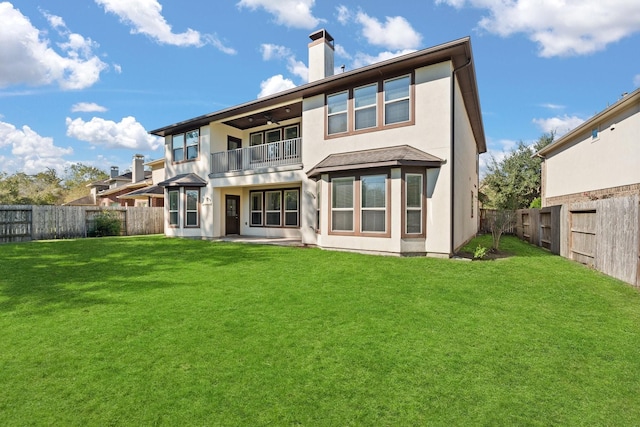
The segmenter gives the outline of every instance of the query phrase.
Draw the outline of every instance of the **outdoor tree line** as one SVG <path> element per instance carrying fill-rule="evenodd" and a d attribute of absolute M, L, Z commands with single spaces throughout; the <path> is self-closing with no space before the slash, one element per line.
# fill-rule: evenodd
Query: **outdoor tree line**
<path fill-rule="evenodd" d="M 59 205 L 80 198 L 89 194 L 90 190 L 86 185 L 92 182 L 105 179 L 109 176 L 106 172 L 98 168 L 80 163 L 76 163 L 67 167 L 61 176 L 55 169 L 49 168 L 42 172 L 31 175 L 21 172 L 10 174 L 0 171 L 0 205 Z"/>

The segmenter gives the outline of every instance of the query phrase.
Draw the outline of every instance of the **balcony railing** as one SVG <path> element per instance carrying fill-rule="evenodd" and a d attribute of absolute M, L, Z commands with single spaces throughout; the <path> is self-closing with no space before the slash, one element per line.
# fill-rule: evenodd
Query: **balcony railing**
<path fill-rule="evenodd" d="M 243 148 L 221 152 L 211 153 L 212 174 L 220 173 L 237 172 L 296 164 L 301 163 L 301 145 L 302 137 L 293 139 L 285 140 Z"/>

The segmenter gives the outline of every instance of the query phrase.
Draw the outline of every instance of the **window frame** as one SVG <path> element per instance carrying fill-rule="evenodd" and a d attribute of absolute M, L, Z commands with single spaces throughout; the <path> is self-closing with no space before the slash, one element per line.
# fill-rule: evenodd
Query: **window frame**
<path fill-rule="evenodd" d="M 283 227 L 299 227 L 299 222 L 300 214 L 299 216 L 300 208 L 300 191 L 297 189 L 286 189 L 288 190 L 283 190 L 282 195 L 282 209 L 284 218 L 284 222 Z M 296 209 L 287 209 L 287 193 L 296 193 Z M 295 211 L 296 219 L 295 224 L 287 224 L 287 213 L 294 213 Z"/>
<path fill-rule="evenodd" d="M 355 207 L 357 206 L 356 201 L 356 195 L 357 193 L 355 188 L 356 176 L 337 176 L 330 179 L 330 188 L 330 220 L 329 229 L 331 234 L 353 234 L 357 228 L 356 225 Z M 335 189 L 333 184 L 338 181 L 351 181 L 352 194 L 351 197 L 352 198 L 351 207 L 343 207 L 337 208 L 334 197 Z M 334 212 L 349 212 L 350 210 L 352 217 L 352 226 L 350 230 L 344 229 L 334 229 Z"/>
<path fill-rule="evenodd" d="M 353 89 L 353 106 L 354 118 L 353 123 L 354 131 L 360 131 L 374 128 L 378 127 L 378 108 L 379 86 L 378 82 L 373 83 L 357 87 Z M 357 117 L 359 112 L 370 108 L 374 108 L 374 115 L 375 121 L 373 125 L 359 128 L 358 123 Z M 358 98 L 357 97 L 357 91 L 365 89 L 370 87 L 375 87 L 374 100 L 372 104 L 368 104 L 361 106 L 357 105 Z"/>
<path fill-rule="evenodd" d="M 359 179 L 360 183 L 360 232 L 363 234 L 386 234 L 388 231 L 387 215 L 388 217 L 388 199 L 389 195 L 388 186 L 388 174 L 368 174 L 364 175 L 360 175 Z M 381 176 L 384 180 L 383 184 L 384 192 L 384 206 L 380 207 L 364 207 L 365 197 L 365 186 L 363 185 L 365 180 L 371 178 L 380 178 Z M 384 212 L 384 228 L 382 231 L 376 230 L 364 230 L 365 225 L 364 216 L 366 212 Z"/>
<path fill-rule="evenodd" d="M 347 134 L 349 133 L 350 127 L 349 113 L 350 107 L 350 100 L 351 98 L 349 90 L 343 90 L 327 95 L 325 100 L 326 110 L 326 134 L 331 136 Z M 330 133 L 329 134 L 330 127 L 329 123 L 331 118 L 344 114 L 346 123 L 346 130 Z M 340 111 L 332 112 L 330 110 L 330 106 L 329 104 L 330 98 L 339 96 L 346 94 L 347 98 L 345 104 L 345 109 Z"/>
<path fill-rule="evenodd" d="M 270 228 L 300 228 L 300 188 L 296 187 L 294 188 L 279 188 L 250 191 L 249 201 L 250 205 L 250 215 L 249 226 L 251 227 Z M 298 194 L 296 215 L 297 225 L 286 225 L 286 212 L 294 212 L 294 210 L 287 210 L 285 203 L 285 192 L 294 191 Z M 280 210 L 267 210 L 267 193 L 279 193 Z M 274 213 L 278 211 L 279 217 L 279 225 L 271 224 L 267 224 L 267 213 Z M 257 196 L 261 201 L 261 209 L 257 210 L 253 209 L 253 198 Z M 253 214 L 260 212 L 262 221 L 261 225 L 253 223 Z"/>
<path fill-rule="evenodd" d="M 254 192 L 250 192 L 250 227 L 264 227 L 264 220 L 263 216 L 264 212 L 264 192 L 260 191 L 256 191 Z M 260 223 L 254 223 L 253 216 L 255 213 L 259 213 L 260 217 Z M 254 198 L 260 201 L 260 205 L 259 209 L 254 209 L 254 205 L 253 202 Z"/>
<path fill-rule="evenodd" d="M 179 228 L 180 222 L 180 194 L 181 192 L 179 188 L 177 189 L 170 189 L 168 192 L 168 199 L 169 199 L 167 204 L 169 213 L 169 227 L 174 228 Z M 176 195 L 175 205 L 175 209 L 172 209 L 172 199 L 171 201 L 172 194 Z M 175 222 L 172 221 L 172 213 L 175 213 Z"/>
<path fill-rule="evenodd" d="M 427 204 L 426 191 L 426 174 L 424 169 L 420 168 L 407 168 L 402 170 L 402 208 L 403 212 L 402 219 L 402 238 L 426 238 L 426 208 Z M 408 181 L 407 176 L 420 176 L 421 180 L 420 193 L 420 207 L 408 207 Z M 408 220 L 407 216 L 409 211 L 420 211 L 420 233 L 412 233 L 408 232 Z"/>
<path fill-rule="evenodd" d="M 184 204 L 183 202 L 184 209 L 184 228 L 200 228 L 200 187 L 184 187 Z M 189 199 L 188 192 L 195 192 L 196 196 L 196 205 L 195 209 L 189 209 Z M 196 217 L 195 224 L 189 224 L 189 213 L 195 213 Z"/>
<path fill-rule="evenodd" d="M 198 160 L 200 156 L 200 128 L 199 128 L 171 135 L 171 159 L 173 164 L 189 162 Z M 190 158 L 189 154 L 190 148 L 195 147 L 196 156 Z M 182 159 L 176 160 L 176 151 L 182 151 Z M 196 133 L 195 144 L 190 142 L 195 140 L 187 136 L 194 133 Z M 176 146 L 175 141 L 179 138 L 183 139 L 179 147 Z"/>
<path fill-rule="evenodd" d="M 383 126 L 392 126 L 400 124 L 409 122 L 412 117 L 412 107 L 411 103 L 413 82 L 412 75 L 405 74 L 403 75 L 388 79 L 385 79 L 382 84 L 382 92 L 383 104 L 382 108 L 383 120 Z M 389 82 L 400 80 L 408 78 L 409 82 L 407 90 L 408 93 L 406 97 L 397 98 L 387 101 L 386 96 L 387 91 L 386 90 L 385 85 Z M 387 123 L 387 106 L 391 104 L 397 104 L 406 100 L 408 104 L 408 117 L 406 120 L 396 121 L 398 122 Z"/>

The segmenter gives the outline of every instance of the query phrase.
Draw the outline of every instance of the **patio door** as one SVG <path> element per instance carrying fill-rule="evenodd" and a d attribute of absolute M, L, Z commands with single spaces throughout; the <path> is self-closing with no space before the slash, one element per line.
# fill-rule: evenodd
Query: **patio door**
<path fill-rule="evenodd" d="M 226 224 L 225 233 L 227 235 L 235 235 L 240 234 L 240 196 L 226 195 L 225 198 L 225 219 L 226 217 L 225 226 Z"/>

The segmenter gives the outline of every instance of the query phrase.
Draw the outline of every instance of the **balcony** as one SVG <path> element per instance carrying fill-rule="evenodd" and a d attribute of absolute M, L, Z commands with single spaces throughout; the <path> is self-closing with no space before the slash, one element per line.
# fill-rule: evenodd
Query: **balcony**
<path fill-rule="evenodd" d="M 257 171 L 261 169 L 268 169 L 283 166 L 301 164 L 302 160 L 301 153 L 301 146 L 302 138 L 297 138 L 293 139 L 285 140 L 244 148 L 214 153 L 211 154 L 211 174 L 221 174 L 234 172 Z"/>

